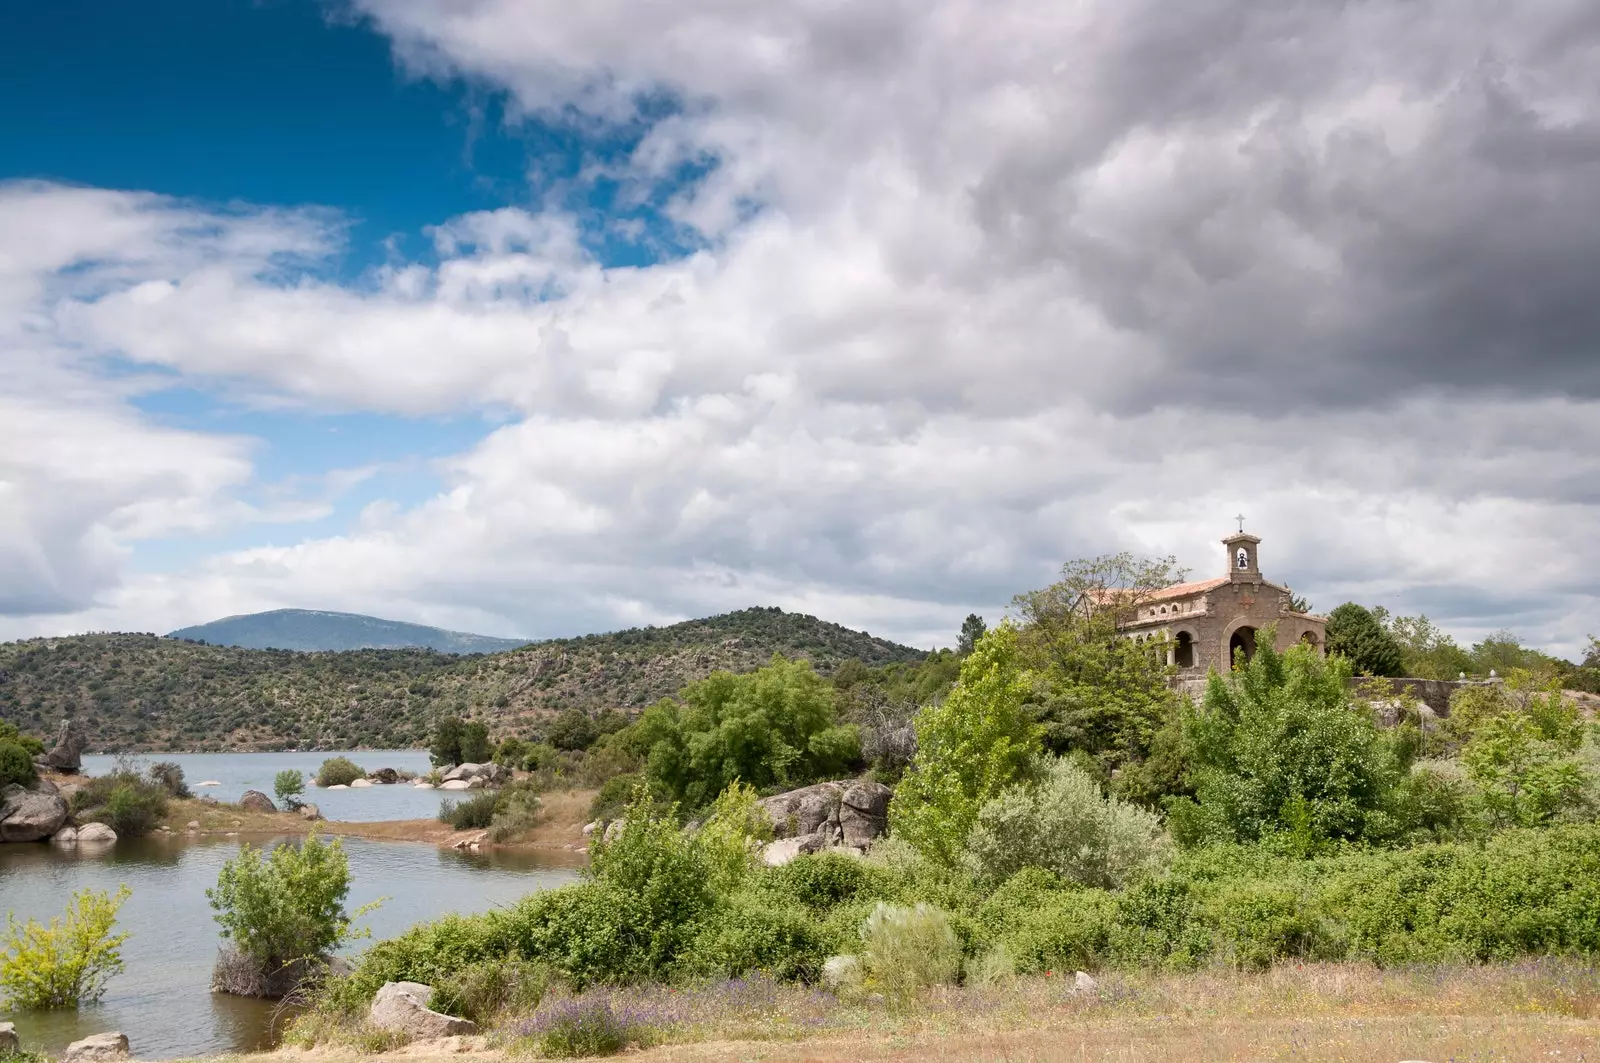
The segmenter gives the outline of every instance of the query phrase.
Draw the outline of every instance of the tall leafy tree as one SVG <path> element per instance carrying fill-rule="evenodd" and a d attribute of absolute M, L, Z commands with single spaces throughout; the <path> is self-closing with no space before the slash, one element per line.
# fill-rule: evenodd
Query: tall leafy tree
<path fill-rule="evenodd" d="M 1008 623 L 986 633 L 962 664 L 959 681 L 943 702 L 923 707 L 914 721 L 918 749 L 890 804 L 890 830 L 932 860 L 955 863 L 982 806 L 1010 786 L 1031 776 L 1040 749 L 1038 728 L 1024 708 L 1033 680 L 1023 664 L 1017 629 Z"/>
<path fill-rule="evenodd" d="M 1023 623 L 1017 635 L 1019 659 L 1036 679 L 1030 698 L 1047 749 L 1060 755 L 1076 749 L 1094 758 L 1105 774 L 1148 756 L 1155 734 L 1173 717 L 1179 701 L 1170 686 L 1164 643 L 1139 643 L 1122 635 L 1118 625 L 1131 618 L 1158 592 L 1184 578 L 1173 558 L 1147 559 L 1126 553 L 1070 562 L 1064 566 L 1061 579 L 1045 588 L 1019 595 L 1013 604 Z"/>
<path fill-rule="evenodd" d="M 1344 657 L 1356 673 L 1385 677 L 1400 676 L 1404 670 L 1404 655 L 1400 644 L 1373 612 L 1353 602 L 1347 602 L 1334 609 L 1329 615 L 1326 631 L 1327 649 Z"/>
<path fill-rule="evenodd" d="M 439 719 L 435 725 L 429 746 L 430 760 L 435 767 L 453 766 L 464 762 L 461 749 L 461 742 L 464 725 L 460 718 L 453 716 L 446 716 Z"/>

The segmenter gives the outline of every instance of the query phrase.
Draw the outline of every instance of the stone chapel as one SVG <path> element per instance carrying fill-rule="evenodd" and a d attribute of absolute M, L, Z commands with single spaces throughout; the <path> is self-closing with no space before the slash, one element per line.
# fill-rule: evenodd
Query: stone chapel
<path fill-rule="evenodd" d="M 1235 649 L 1242 649 L 1247 660 L 1254 654 L 1258 632 L 1270 625 L 1276 625 L 1275 649 L 1282 650 L 1301 641 L 1324 653 L 1326 617 L 1292 610 L 1290 588 L 1263 579 L 1258 565 L 1259 538 L 1242 530 L 1221 540 L 1227 551 L 1227 574 L 1214 579 L 1175 585 L 1150 594 L 1141 601 L 1134 616 L 1120 624 L 1120 630 L 1136 640 L 1163 639 L 1168 644 L 1169 663 L 1178 668 L 1178 679 L 1202 678 L 1211 667 L 1225 673 L 1231 666 Z"/>

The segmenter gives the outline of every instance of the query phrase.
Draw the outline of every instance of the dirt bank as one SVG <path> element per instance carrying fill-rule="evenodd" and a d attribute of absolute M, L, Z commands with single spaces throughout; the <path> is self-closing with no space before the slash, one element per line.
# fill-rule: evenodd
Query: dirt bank
<path fill-rule="evenodd" d="M 309 821 L 296 812 L 254 812 L 232 805 L 198 798 L 172 801 L 158 832 L 176 836 L 228 836 L 305 834 L 315 826 L 319 833 L 376 840 L 426 842 L 444 847 L 464 846 L 476 840 L 483 848 L 530 849 L 566 852 L 581 860 L 586 841 L 581 834 L 595 791 L 575 790 L 548 793 L 540 798 L 546 815 L 536 828 L 497 846 L 491 846 L 481 831 L 457 831 L 435 819 L 396 820 L 371 822 Z"/>

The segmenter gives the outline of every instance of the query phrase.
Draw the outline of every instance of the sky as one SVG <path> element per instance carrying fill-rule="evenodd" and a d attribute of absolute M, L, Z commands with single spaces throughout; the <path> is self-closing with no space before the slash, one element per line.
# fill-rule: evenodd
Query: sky
<path fill-rule="evenodd" d="M 1432 618 L 1466 644 L 1499 629 L 1571 658 L 1600 627 L 1600 14 L 1592 0 L 1293 0 L 1268 6 L 1243 0 L 804 0 L 557 3 L 553 0 L 57 0 L 10 11 L 0 59 L 0 638 L 176 627 L 273 607 L 335 609 L 509 637 L 552 638 L 775 604 L 922 647 L 952 644 L 968 611 L 997 622 L 1016 593 L 1048 584 L 1066 560 L 1128 550 L 1220 576 L 1236 513 L 1262 541 L 1261 569 L 1326 610 L 1348 599 Z"/>

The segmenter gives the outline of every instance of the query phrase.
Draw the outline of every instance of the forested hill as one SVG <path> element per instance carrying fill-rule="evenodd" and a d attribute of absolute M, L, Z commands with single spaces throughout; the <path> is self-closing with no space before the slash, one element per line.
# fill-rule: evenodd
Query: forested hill
<path fill-rule="evenodd" d="M 408 747 L 421 745 L 432 720 L 442 712 L 490 719 L 497 736 L 516 733 L 546 714 L 573 706 L 592 711 L 640 708 L 717 669 L 751 670 L 778 654 L 809 659 L 825 674 L 848 658 L 872 665 L 921 659 L 923 652 L 801 614 L 754 608 L 680 624 L 548 641 L 501 653 L 463 658 L 416 648 L 309 653 L 214 646 L 143 634 L 96 634 L 0 644 L 0 717 L 36 733 L 51 733 L 64 715 L 81 721 L 94 751 L 131 751 L 308 748 Z"/>
<path fill-rule="evenodd" d="M 282 609 L 265 612 L 233 616 L 171 632 L 168 637 L 208 642 L 220 645 L 261 649 L 271 648 L 306 651 L 334 651 L 381 648 L 425 648 L 453 654 L 493 653 L 525 646 L 529 640 L 496 638 L 355 614 L 315 610 Z"/>

